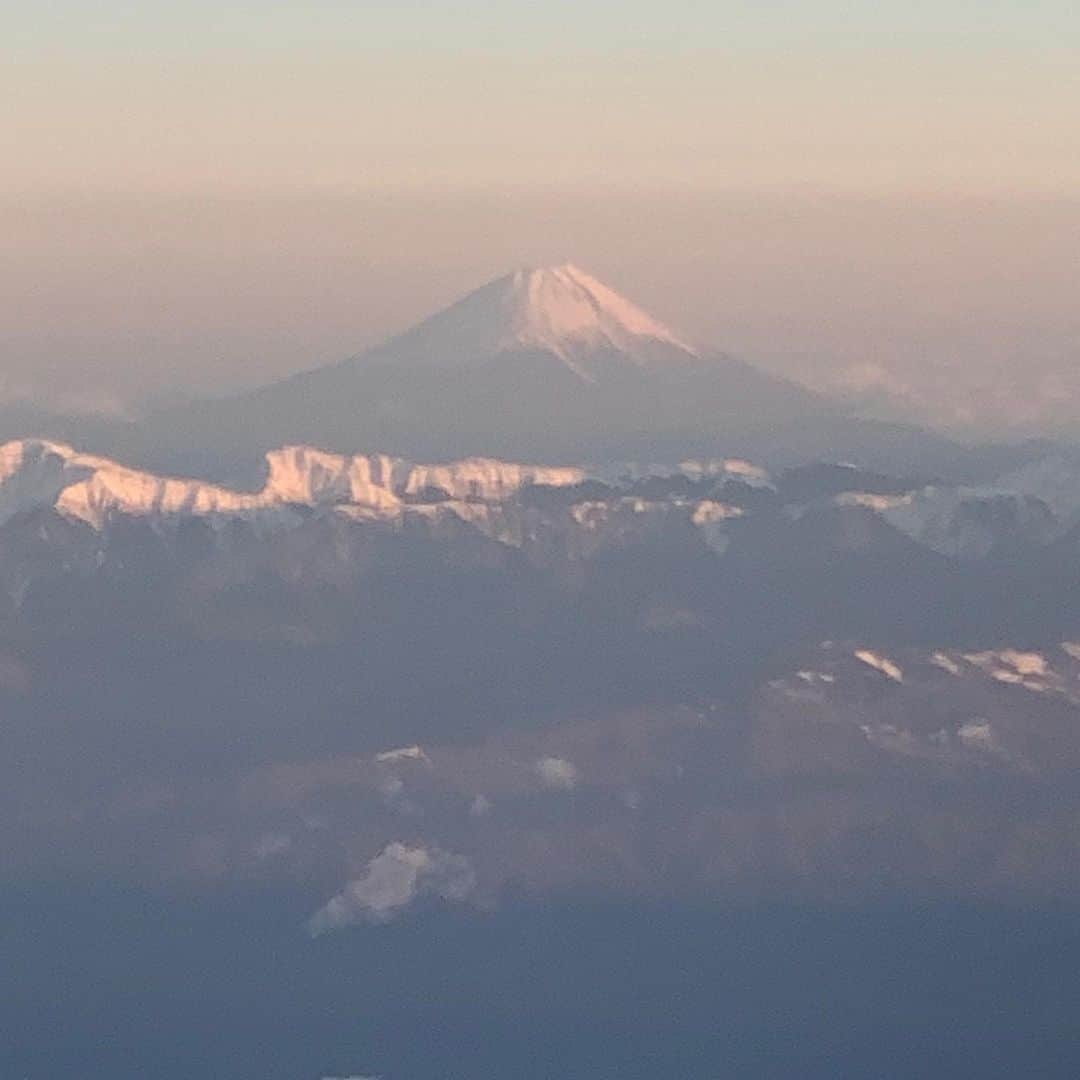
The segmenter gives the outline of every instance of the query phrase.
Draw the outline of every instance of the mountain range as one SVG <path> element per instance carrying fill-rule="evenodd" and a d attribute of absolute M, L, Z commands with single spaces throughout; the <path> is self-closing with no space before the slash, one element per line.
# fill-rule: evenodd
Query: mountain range
<path fill-rule="evenodd" d="M 907 894 L 1080 896 L 1068 839 L 1075 820 L 1080 609 L 1080 458 L 1065 447 L 961 448 L 917 431 L 859 422 L 805 391 L 689 343 L 579 270 L 565 267 L 510 274 L 374 351 L 240 397 L 159 414 L 73 442 L 43 437 L 51 422 L 26 412 L 43 430 L 0 446 L 0 804 L 15 824 L 0 836 L 2 864 L 36 877 L 108 872 L 140 886 L 166 879 L 213 890 L 279 881 L 306 891 L 307 931 L 320 935 L 358 921 L 384 921 L 420 900 L 490 906 L 508 892 L 667 896 L 864 896 L 882 886 Z"/>

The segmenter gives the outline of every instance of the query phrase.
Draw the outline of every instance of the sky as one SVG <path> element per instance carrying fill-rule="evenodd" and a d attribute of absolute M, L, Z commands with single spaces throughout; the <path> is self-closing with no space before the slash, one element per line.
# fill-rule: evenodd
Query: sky
<path fill-rule="evenodd" d="M 25 4 L 5 16 L 5 189 L 158 190 L 413 186 L 557 183 L 710 187 L 812 184 L 841 188 L 1070 192 L 1080 178 L 1080 136 L 1074 110 L 1080 88 L 1080 12 L 1065 0 L 899 2 L 658 0 L 464 0 L 458 3 L 373 2 L 169 4 L 60 1 L 37 8 Z"/>
<path fill-rule="evenodd" d="M 1069 354 L 1077 339 L 1067 276 L 1075 280 L 1080 184 L 1080 6 L 1063 0 L 901 2 L 666 0 L 246 3 L 57 2 L 7 9 L 0 81 L 0 288 L 12 303 L 0 329 L 3 385 L 74 389 L 88 397 L 250 384 L 354 351 L 513 265 L 573 259 L 690 334 L 814 376 L 874 353 L 899 364 L 914 355 L 976 365 L 989 343 L 1001 356 Z"/>

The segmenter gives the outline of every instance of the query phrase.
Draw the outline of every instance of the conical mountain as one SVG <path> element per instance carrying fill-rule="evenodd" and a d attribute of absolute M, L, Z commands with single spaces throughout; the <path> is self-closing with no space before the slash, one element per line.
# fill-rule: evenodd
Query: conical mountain
<path fill-rule="evenodd" d="M 559 359 L 580 377 L 591 378 L 590 362 L 605 354 L 639 365 L 668 361 L 683 363 L 700 359 L 698 351 L 640 308 L 577 267 L 567 264 L 558 267 L 517 270 L 480 288 L 379 349 L 405 363 L 445 368 L 470 366 L 486 358 L 524 353 L 544 353 Z"/>
<path fill-rule="evenodd" d="M 382 451 L 422 460 L 441 460 L 475 454 L 554 463 L 623 459 L 654 459 L 738 449 L 740 432 L 783 424 L 826 407 L 813 393 L 719 354 L 700 349 L 586 272 L 570 264 L 547 268 L 518 270 L 485 285 L 384 344 L 336 364 L 306 372 L 188 417 L 199 429 L 213 423 L 215 443 L 224 437 L 234 449 L 251 455 L 287 443 L 307 443 L 341 452 Z"/>

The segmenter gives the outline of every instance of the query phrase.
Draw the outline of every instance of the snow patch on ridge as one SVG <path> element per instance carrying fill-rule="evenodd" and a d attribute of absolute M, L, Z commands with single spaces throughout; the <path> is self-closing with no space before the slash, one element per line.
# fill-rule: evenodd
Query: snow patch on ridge
<path fill-rule="evenodd" d="M 728 458 L 703 460 L 693 459 L 684 460 L 675 466 L 661 463 L 643 464 L 636 462 L 623 462 L 595 465 L 588 469 L 589 477 L 606 483 L 623 484 L 639 480 L 683 476 L 694 482 L 709 480 L 723 482 L 728 480 L 737 481 L 756 489 L 775 490 L 775 484 L 767 470 L 748 461 Z"/>
<path fill-rule="evenodd" d="M 857 491 L 845 492 L 831 499 L 832 505 L 865 508 L 878 513 L 883 519 L 918 543 L 940 554 L 963 559 L 981 559 L 1000 548 L 1026 544 L 1045 545 L 1062 535 L 1068 523 L 1056 517 L 1050 505 L 1036 494 L 1021 488 L 983 487 L 929 487 L 899 495 L 882 495 Z"/>
<path fill-rule="evenodd" d="M 381 752 L 376 754 L 375 759 L 377 763 L 397 763 L 405 761 L 417 761 L 430 764 L 428 756 L 420 745 L 410 745 Z"/>
<path fill-rule="evenodd" d="M 263 495 L 239 493 L 200 481 L 159 477 L 92 455 L 82 454 L 65 445 L 44 440 L 25 440 L 0 446 L 0 524 L 21 512 L 52 507 L 64 515 L 100 527 L 110 512 L 117 510 L 134 514 L 172 514 L 245 516 L 268 505 Z"/>
<path fill-rule="evenodd" d="M 855 650 L 854 656 L 864 664 L 880 672 L 890 679 L 896 682 L 904 682 L 903 670 L 894 662 L 887 657 L 866 649 Z"/>

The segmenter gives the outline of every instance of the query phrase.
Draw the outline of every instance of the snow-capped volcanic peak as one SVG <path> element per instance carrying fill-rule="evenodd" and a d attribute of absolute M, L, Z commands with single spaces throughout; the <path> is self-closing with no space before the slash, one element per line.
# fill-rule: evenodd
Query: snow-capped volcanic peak
<path fill-rule="evenodd" d="M 631 353 L 642 338 L 663 342 L 692 354 L 694 350 L 677 338 L 675 334 L 635 305 L 578 268 L 569 264 L 554 268 L 517 271 L 503 281 L 503 301 L 509 332 L 508 345 L 548 348 L 556 352 L 582 345 L 590 347 L 611 347 Z"/>
<path fill-rule="evenodd" d="M 593 352 L 616 352 L 641 365 L 660 356 L 693 360 L 699 353 L 676 334 L 632 303 L 575 266 L 567 264 L 557 267 L 519 270 L 485 285 L 393 342 L 412 358 L 442 363 L 468 362 L 506 352 L 541 351 L 556 355 L 581 375 L 589 376 L 579 362 Z"/>

